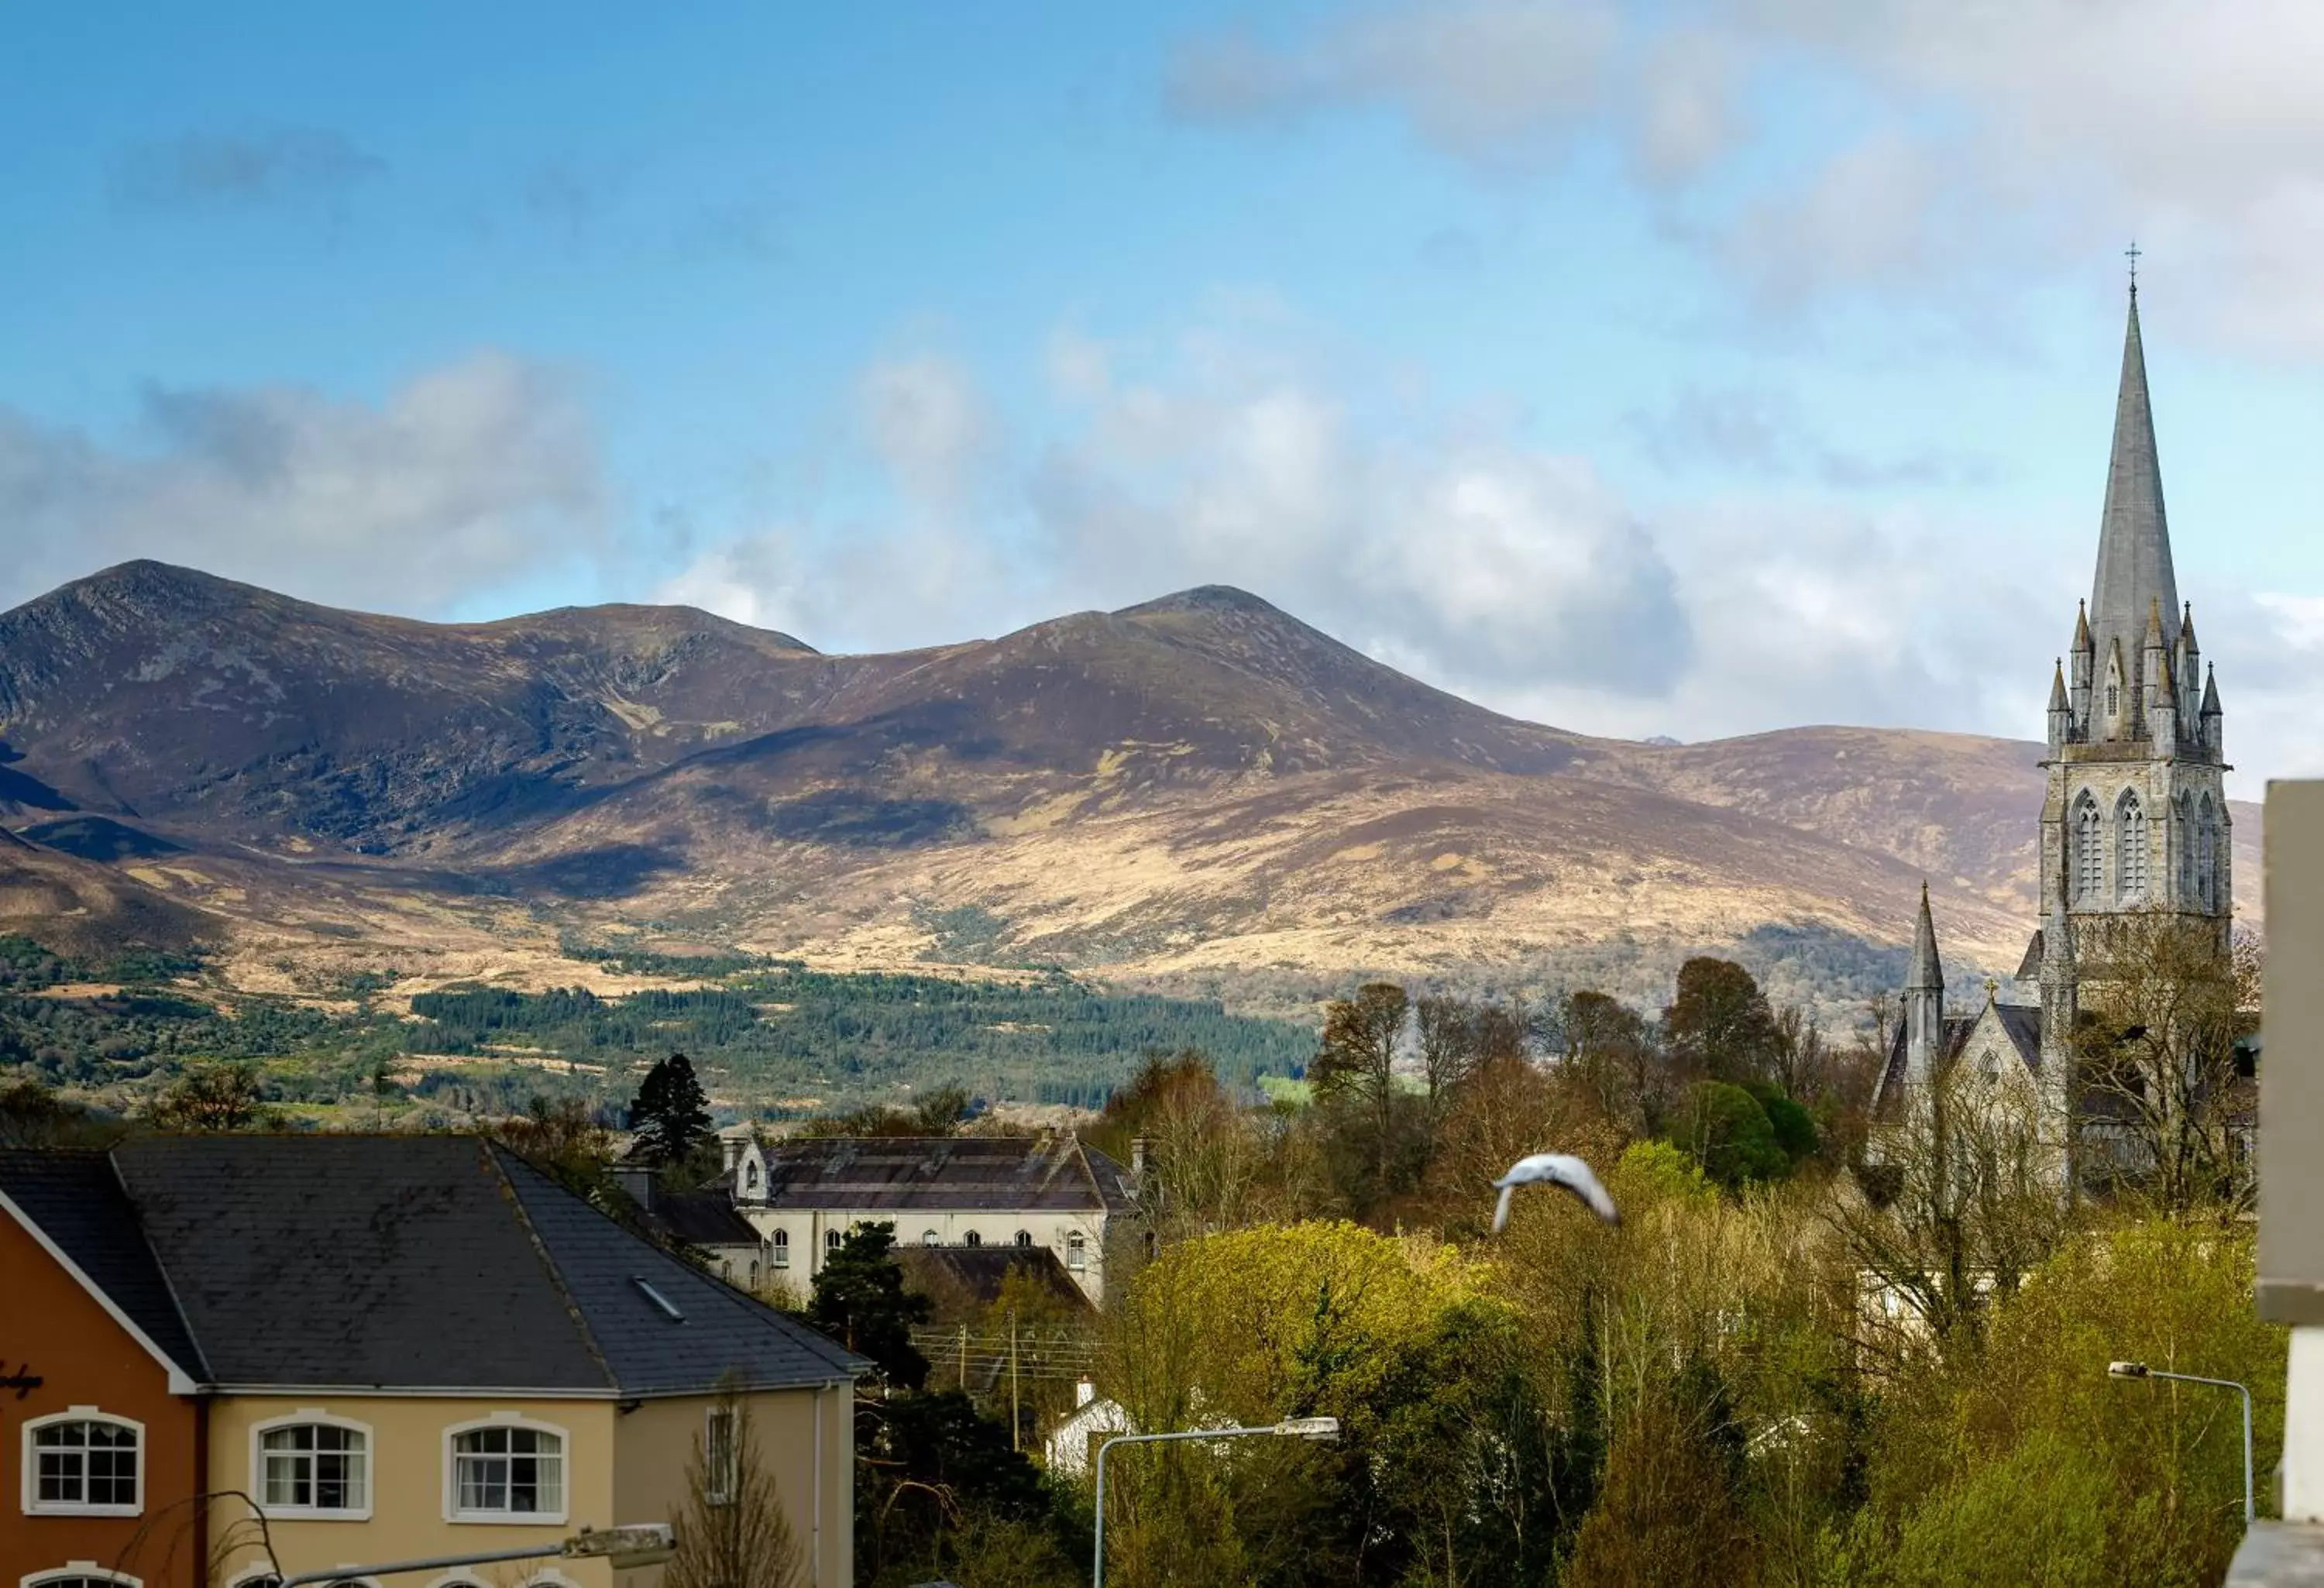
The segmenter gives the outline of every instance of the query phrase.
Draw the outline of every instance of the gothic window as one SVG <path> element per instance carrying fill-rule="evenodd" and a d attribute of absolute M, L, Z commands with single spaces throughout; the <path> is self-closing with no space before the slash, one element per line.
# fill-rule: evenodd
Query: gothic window
<path fill-rule="evenodd" d="M 2200 898 L 2196 858 L 2197 823 L 2185 795 L 2181 794 L 2175 801 L 2172 836 L 2177 860 L 2178 896 L 2182 900 L 2191 901 Z"/>
<path fill-rule="evenodd" d="M 2218 825 L 2216 813 L 2207 794 L 2202 800 L 2197 821 L 2196 884 L 2193 892 L 2200 909 L 2208 912 L 2218 909 Z"/>
<path fill-rule="evenodd" d="M 2126 791 L 2117 808 L 2116 823 L 2119 851 L 2117 875 L 2119 896 L 2126 901 L 2144 899 L 2148 882 L 2148 836 L 2144 812 L 2135 793 Z"/>
<path fill-rule="evenodd" d="M 2099 896 L 2103 883 L 2103 853 L 2101 844 L 2101 819 L 2095 801 L 2086 790 L 2078 804 L 2074 824 L 2072 865 L 2075 895 L 2080 899 L 2092 901 Z"/>

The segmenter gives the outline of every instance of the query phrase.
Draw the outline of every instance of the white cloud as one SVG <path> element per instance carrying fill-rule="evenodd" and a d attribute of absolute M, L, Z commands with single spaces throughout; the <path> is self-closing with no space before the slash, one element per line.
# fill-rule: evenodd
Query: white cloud
<path fill-rule="evenodd" d="M 1271 49 L 1242 34 L 1196 41 L 1179 54 L 1168 81 L 1169 102 L 1182 115 L 1206 120 L 1280 117 L 1367 101 L 1391 105 L 1425 139 L 1482 164 L 1528 161 L 1554 145 L 1599 100 L 1619 27 L 1611 6 L 1585 0 L 1434 0 L 1419 5 L 1401 0 L 1356 13 L 1291 49 Z"/>
<path fill-rule="evenodd" d="M 0 411 L 0 605 L 21 600 L 95 568 L 143 556 L 178 562 L 326 602 L 369 609 L 431 612 L 493 586 L 601 549 L 606 493 L 595 439 L 575 391 L 555 373 L 495 352 L 424 373 L 376 405 L 333 400 L 304 388 L 149 391 L 143 406 L 143 447 L 116 448 Z"/>

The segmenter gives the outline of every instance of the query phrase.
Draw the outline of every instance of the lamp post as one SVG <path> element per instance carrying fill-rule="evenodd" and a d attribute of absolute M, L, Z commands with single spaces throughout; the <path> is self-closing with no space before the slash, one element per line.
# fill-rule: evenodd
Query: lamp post
<path fill-rule="evenodd" d="M 1095 1457 L 1095 1535 L 1093 1588 L 1102 1588 L 1104 1565 L 1104 1504 L 1105 1459 L 1108 1452 L 1116 1445 L 1221 1440 L 1238 1437 L 1266 1436 L 1299 1438 L 1318 1443 L 1337 1442 L 1341 1431 L 1338 1418 L 1330 1417 L 1288 1418 L 1274 1426 L 1234 1426 L 1143 1435 L 1120 1435 L 1102 1441 Z"/>
<path fill-rule="evenodd" d="M 569 1559 L 604 1558 L 621 1570 L 665 1562 L 675 1554 L 675 1535 L 669 1524 L 655 1523 L 584 1530 L 556 1542 L 511 1550 L 420 1559 L 358 1567 L 341 1567 L 268 1580 L 272 1588 L 309 1588 L 312 1585 L 352 1582 L 357 1579 L 551 1557 Z"/>
<path fill-rule="evenodd" d="M 2244 1512 L 2247 1529 L 2256 1519 L 2253 1470 L 2253 1415 L 2251 1393 L 2247 1387 L 2240 1382 L 2150 1369 L 2143 1361 L 2116 1361 L 2109 1363 L 2107 1371 L 2110 1377 L 2126 1380 L 2166 1380 L 2235 1390 L 2242 1397 L 2243 1415 Z"/>

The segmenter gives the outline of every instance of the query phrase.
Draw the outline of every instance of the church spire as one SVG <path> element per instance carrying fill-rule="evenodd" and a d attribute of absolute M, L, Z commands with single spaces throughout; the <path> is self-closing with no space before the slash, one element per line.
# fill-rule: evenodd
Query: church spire
<path fill-rule="evenodd" d="M 1907 992 L 1942 992 L 1944 980 L 1937 948 L 1926 882 L 1923 882 L 1910 972 L 1905 984 Z"/>
<path fill-rule="evenodd" d="M 2130 303 L 2097 565 L 2088 614 L 2098 655 L 2106 655 L 2110 642 L 2119 642 L 2126 660 L 2141 655 L 2149 610 L 2168 611 L 2175 620 L 2181 609 L 2176 591 L 2135 290 Z M 2163 635 L 2167 649 L 2177 638 L 2174 632 Z M 2125 681 L 2150 685 L 2153 679 Z"/>

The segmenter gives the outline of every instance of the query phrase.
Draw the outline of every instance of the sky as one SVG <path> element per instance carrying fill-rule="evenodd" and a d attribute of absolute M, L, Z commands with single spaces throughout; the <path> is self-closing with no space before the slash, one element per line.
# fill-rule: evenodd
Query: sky
<path fill-rule="evenodd" d="M 572 603 L 685 602 L 840 651 L 939 645 L 1213 582 L 1246 587 L 1388 663 L 1505 711 L 1586 732 L 1696 739 L 1832 722 L 2040 736 L 2051 668 L 2091 577 L 2133 243 L 2179 581 L 2219 679 L 2238 794 L 2324 765 L 2324 10 L 2309 0 L 1725 0 L 939 5 L 217 4 L 17 8 L 0 36 L 0 607 L 132 557 L 156 557 L 332 605 L 468 622 Z"/>

